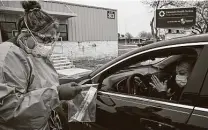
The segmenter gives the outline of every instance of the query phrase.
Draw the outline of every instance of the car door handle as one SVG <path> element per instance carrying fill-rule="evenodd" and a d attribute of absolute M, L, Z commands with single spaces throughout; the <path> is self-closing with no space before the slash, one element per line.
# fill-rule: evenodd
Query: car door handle
<path fill-rule="evenodd" d="M 159 122 L 157 121 L 144 118 L 141 118 L 140 121 L 141 125 L 147 130 L 175 130 L 175 127 L 171 125 L 161 122 Z"/>

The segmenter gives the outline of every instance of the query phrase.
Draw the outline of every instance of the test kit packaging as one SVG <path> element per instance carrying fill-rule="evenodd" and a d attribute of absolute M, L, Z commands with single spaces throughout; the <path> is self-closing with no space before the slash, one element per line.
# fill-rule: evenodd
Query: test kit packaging
<path fill-rule="evenodd" d="M 68 121 L 71 122 L 95 122 L 96 114 L 96 107 L 97 89 L 98 85 L 96 84 L 88 84 L 84 85 L 81 85 L 83 89 L 84 90 L 73 99 L 69 101 L 68 102 Z"/>

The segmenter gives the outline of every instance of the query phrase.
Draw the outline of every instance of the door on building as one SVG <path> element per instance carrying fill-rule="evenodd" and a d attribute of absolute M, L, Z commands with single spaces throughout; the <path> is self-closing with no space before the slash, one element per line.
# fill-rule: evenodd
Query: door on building
<path fill-rule="evenodd" d="M 13 33 L 12 35 L 14 29 L 15 31 L 16 29 L 16 22 L 0 22 L 0 37 L 1 41 L 0 42 L 2 42 L 6 41 L 11 38 L 13 37 Z"/>

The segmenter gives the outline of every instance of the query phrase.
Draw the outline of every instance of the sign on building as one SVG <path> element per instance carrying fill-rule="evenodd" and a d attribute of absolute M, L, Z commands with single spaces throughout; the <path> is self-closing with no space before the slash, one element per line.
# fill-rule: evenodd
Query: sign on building
<path fill-rule="evenodd" d="M 157 9 L 155 13 L 156 19 L 155 17 L 156 27 L 159 28 L 184 28 L 193 27 L 191 26 L 195 25 L 196 19 L 196 8 L 192 7 L 194 8 L 180 8 L 164 9 Z"/>
<path fill-rule="evenodd" d="M 110 19 L 115 19 L 115 12 L 113 11 L 107 11 L 107 18 Z"/>

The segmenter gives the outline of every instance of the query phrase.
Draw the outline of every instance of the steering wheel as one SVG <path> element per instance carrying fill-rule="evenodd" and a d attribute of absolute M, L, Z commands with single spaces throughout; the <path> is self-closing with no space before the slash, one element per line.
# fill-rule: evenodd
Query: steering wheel
<path fill-rule="evenodd" d="M 136 73 L 128 77 L 126 84 L 126 85 L 128 89 L 128 94 L 141 95 L 147 95 L 149 91 L 148 83 L 146 83 L 147 81 L 146 79 L 143 75 Z"/>

